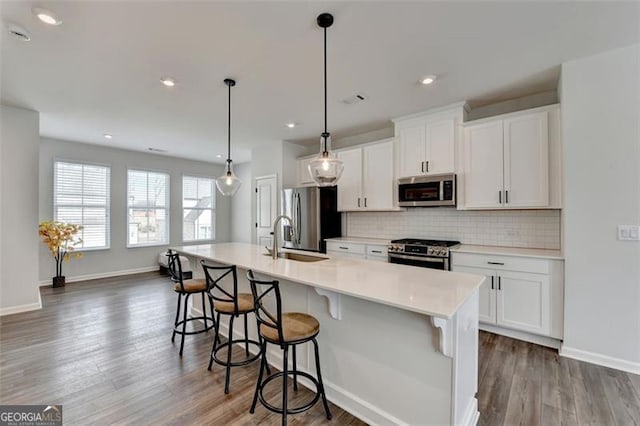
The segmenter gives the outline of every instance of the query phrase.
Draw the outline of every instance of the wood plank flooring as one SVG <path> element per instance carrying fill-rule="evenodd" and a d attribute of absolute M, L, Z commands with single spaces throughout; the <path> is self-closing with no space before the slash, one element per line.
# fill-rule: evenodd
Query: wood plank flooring
<path fill-rule="evenodd" d="M 42 310 L 0 317 L 0 404 L 21 404 L 62 403 L 65 424 L 279 424 L 280 418 L 259 405 L 253 415 L 248 412 L 257 376 L 258 364 L 232 369 L 231 394 L 224 395 L 224 369 L 216 365 L 211 373 L 206 370 L 211 342 L 211 333 L 186 337 L 184 357 L 178 357 L 179 339 L 171 345 L 170 332 L 175 310 L 176 297 L 165 278 L 155 273 L 68 284 L 64 289 L 41 288 L 44 306 Z M 480 425 L 559 425 L 563 424 L 622 425 L 640 425 L 640 377 L 560 357 L 554 350 L 483 332 L 480 336 L 479 371 Z M 310 411 L 289 417 L 290 425 L 327 424 L 321 404 L 317 404 Z M 331 403 L 334 425 L 362 425 L 360 421 Z M 266 393 L 271 402 L 279 401 L 280 392 L 276 382 Z M 303 402 L 311 394 L 301 386 L 293 403 Z"/>

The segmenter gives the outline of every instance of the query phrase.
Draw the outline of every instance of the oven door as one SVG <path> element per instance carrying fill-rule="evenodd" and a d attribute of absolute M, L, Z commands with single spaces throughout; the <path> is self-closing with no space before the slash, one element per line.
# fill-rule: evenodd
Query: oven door
<path fill-rule="evenodd" d="M 388 253 L 388 259 L 389 263 L 401 264 L 428 268 L 442 270 L 449 270 L 449 262 L 448 258 L 431 257 L 423 256 L 418 256 L 395 253 Z"/>

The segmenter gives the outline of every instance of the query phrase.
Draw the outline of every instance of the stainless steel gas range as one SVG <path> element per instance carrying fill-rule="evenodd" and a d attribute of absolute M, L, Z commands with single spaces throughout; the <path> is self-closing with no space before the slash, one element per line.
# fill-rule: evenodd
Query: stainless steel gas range
<path fill-rule="evenodd" d="M 414 239 L 401 239 L 391 241 L 388 247 L 388 261 L 392 263 L 409 265 L 444 270 L 450 270 L 450 248 L 461 243 L 457 241 L 431 240 Z"/>

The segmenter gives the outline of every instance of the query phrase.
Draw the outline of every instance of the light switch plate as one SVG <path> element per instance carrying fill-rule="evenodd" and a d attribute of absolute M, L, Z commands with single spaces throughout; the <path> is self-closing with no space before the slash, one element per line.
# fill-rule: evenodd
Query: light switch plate
<path fill-rule="evenodd" d="M 627 241 L 640 241 L 640 226 L 634 225 L 618 225 L 618 240 Z"/>

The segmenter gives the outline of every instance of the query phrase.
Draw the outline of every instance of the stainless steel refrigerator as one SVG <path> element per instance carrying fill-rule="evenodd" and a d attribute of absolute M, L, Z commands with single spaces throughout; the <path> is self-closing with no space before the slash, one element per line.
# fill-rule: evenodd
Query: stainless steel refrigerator
<path fill-rule="evenodd" d="M 289 216 L 292 220 L 292 226 L 283 220 L 282 232 L 284 243 L 284 247 L 326 253 L 326 245 L 324 238 L 341 237 L 341 216 L 337 209 L 337 187 L 304 187 L 284 189 L 281 195 L 281 214 Z"/>

